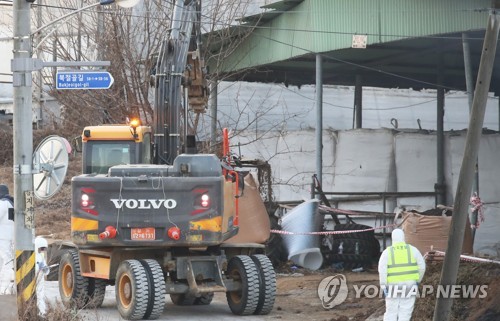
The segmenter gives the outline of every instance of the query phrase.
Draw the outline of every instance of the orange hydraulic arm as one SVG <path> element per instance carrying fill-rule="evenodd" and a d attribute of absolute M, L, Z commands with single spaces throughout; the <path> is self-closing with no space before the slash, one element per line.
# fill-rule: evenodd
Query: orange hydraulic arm
<path fill-rule="evenodd" d="M 231 169 L 230 155 L 229 144 L 228 129 L 224 127 L 223 132 L 223 161 L 228 165 L 227 168 L 223 166 L 223 175 L 228 179 L 235 179 L 235 217 L 233 221 L 234 226 L 238 226 L 239 222 L 239 206 L 238 208 L 239 201 L 238 196 L 239 198 L 239 176 L 237 172 Z"/>

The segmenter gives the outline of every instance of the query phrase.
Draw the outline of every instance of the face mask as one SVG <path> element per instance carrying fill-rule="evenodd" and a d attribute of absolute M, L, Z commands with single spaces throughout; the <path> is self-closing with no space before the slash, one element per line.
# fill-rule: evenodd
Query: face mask
<path fill-rule="evenodd" d="M 39 251 L 38 255 L 44 260 L 46 259 L 46 250 L 43 250 Z"/>

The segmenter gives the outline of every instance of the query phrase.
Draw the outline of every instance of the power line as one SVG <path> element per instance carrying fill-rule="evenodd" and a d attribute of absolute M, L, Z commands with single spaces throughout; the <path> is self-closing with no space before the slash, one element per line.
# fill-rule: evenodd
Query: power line
<path fill-rule="evenodd" d="M 407 105 L 390 107 L 384 108 L 369 108 L 363 107 L 363 110 L 372 110 L 376 111 L 393 110 L 409 108 L 417 106 L 431 103 L 437 101 L 437 98 L 429 99 L 428 100 L 412 104 Z M 282 89 L 286 90 L 311 101 L 315 101 L 316 99 L 312 97 L 302 94 L 287 87 L 282 84 L 279 84 Z M 323 101 L 323 105 L 328 105 L 337 108 L 343 109 L 347 109 L 351 110 L 355 107 L 338 105 Z M 453 98 L 449 96 L 451 96 L 462 93 L 466 95 L 466 92 L 460 91 L 458 92 L 449 92 L 445 94 L 448 98 Z M 500 97 L 490 96 L 489 99 L 500 99 Z M 418 100 L 422 98 L 416 97 Z"/>
<path fill-rule="evenodd" d="M 389 34 L 365 32 L 346 32 L 326 30 L 304 29 L 271 27 L 259 25 L 245 24 L 240 24 L 236 25 L 226 22 L 214 22 L 212 25 L 222 27 L 235 27 L 266 30 L 273 31 L 284 31 L 299 32 L 319 34 L 353 35 L 363 35 L 381 37 L 394 37 L 412 39 L 433 39 L 462 40 L 461 36 L 454 37 L 452 36 L 440 36 L 436 35 L 420 36 L 400 34 Z M 53 8 L 67 10 L 78 10 L 78 8 L 48 5 L 42 5 L 38 4 L 34 6 Z M 134 18 L 145 18 L 145 16 L 125 12 L 121 12 L 122 17 L 123 16 Z M 489 9 L 482 9 L 456 10 L 458 12 L 479 12 L 486 11 Z M 105 13 L 110 14 L 114 14 L 120 10 L 107 9 L 102 11 Z M 283 11 L 279 13 L 299 13 L 308 12 L 310 11 Z M 476 40 L 483 41 L 483 37 L 474 38 L 470 36 L 469 40 Z M 162 17 L 147 17 L 154 20 L 164 20 Z M 203 18 L 211 19 L 210 15 L 202 14 Z M 261 14 L 269 13 L 273 13 L 276 11 L 268 11 Z M 406 11 L 399 11 L 393 11 L 399 13 L 403 13 Z M 448 12 L 453 12 L 454 10 L 449 10 Z M 429 12 L 434 12 L 433 10 L 429 10 Z M 150 11 L 145 12 L 149 13 Z"/>
<path fill-rule="evenodd" d="M 321 54 L 324 58 L 363 69 L 410 81 L 434 87 L 439 87 L 435 83 L 424 81 L 414 78 L 404 76 L 356 63 L 331 56 L 327 54 Z M 307 32 L 348 35 L 361 34 L 359 33 L 355 33 L 331 31 L 310 30 L 306 29 L 282 28 L 269 27 L 245 25 L 236 25 L 239 27 L 257 29 L 266 29 L 280 31 Z M 403 37 L 417 39 L 448 39 L 461 40 L 461 38 L 456 37 L 434 36 L 419 36 L 419 37 L 403 35 L 379 34 L 366 34 L 369 35 L 391 37 Z M 316 54 L 316 53 L 307 49 L 282 41 L 268 37 L 264 35 L 255 34 L 256 36 L 300 50 L 304 51 L 305 53 Z M 122 12 L 123 16 L 143 18 L 145 16 L 129 14 Z M 77 9 L 66 7 L 60 7 L 44 5 L 41 6 L 72 10 L 76 10 Z M 212 25 L 225 26 L 234 26 L 228 23 L 216 22 Z M 455 88 L 443 86 L 443 88 L 450 90 L 458 90 Z M 471 39 L 482 40 L 482 38 L 468 38 Z M 109 11 L 103 11 L 106 13 L 114 13 Z M 152 19 L 161 19 L 156 17 L 152 17 Z M 202 17 L 208 18 L 207 14 Z M 289 10 L 284 12 L 290 12 Z"/>

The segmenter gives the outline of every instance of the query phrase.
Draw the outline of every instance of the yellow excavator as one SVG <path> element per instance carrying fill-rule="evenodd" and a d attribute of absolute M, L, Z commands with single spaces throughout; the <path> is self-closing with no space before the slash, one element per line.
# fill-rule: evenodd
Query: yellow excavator
<path fill-rule="evenodd" d="M 269 217 L 265 215 L 267 222 L 251 221 L 242 229 L 239 213 L 240 206 L 255 206 L 250 200 L 245 205 L 244 179 L 230 155 L 228 133 L 224 130 L 222 159 L 213 154 L 197 154 L 194 136 L 187 135 L 186 104 L 195 112 L 202 112 L 207 101 L 207 93 L 201 48 L 201 0 L 175 0 L 170 34 L 161 46 L 154 74 L 155 98 L 155 120 L 153 126 L 143 126 L 135 119 L 124 125 L 88 126 L 82 132 L 82 174 L 72 178 L 71 236 L 74 247 L 65 251 L 61 258 L 59 268 L 59 287 L 62 303 L 79 307 L 100 307 L 104 298 L 106 286 L 115 285 L 117 308 L 122 318 L 129 320 L 157 319 L 165 308 L 165 297 L 168 293 L 173 303 L 180 305 L 209 305 L 215 292 L 225 292 L 230 309 L 235 315 L 268 314 L 273 308 L 276 292 L 276 276 L 269 258 L 263 254 L 263 245 L 230 241 L 241 236 L 241 231 L 253 227 L 269 235 Z M 181 100 L 186 96 L 184 110 Z"/>

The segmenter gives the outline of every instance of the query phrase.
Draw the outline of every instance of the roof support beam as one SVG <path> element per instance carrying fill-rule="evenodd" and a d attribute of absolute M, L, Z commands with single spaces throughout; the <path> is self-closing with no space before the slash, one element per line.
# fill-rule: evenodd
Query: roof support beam
<path fill-rule="evenodd" d="M 355 82 L 354 104 L 355 116 L 355 128 L 362 128 L 362 76 L 360 75 L 356 75 Z"/>
<path fill-rule="evenodd" d="M 322 184 L 322 158 L 323 144 L 322 140 L 323 122 L 323 76 L 322 57 L 319 53 L 316 56 L 316 154 L 316 172 L 319 183 Z M 320 196 L 318 193 L 318 199 Z"/>

